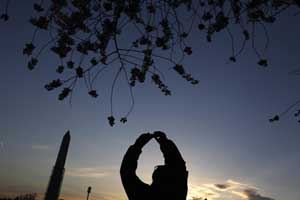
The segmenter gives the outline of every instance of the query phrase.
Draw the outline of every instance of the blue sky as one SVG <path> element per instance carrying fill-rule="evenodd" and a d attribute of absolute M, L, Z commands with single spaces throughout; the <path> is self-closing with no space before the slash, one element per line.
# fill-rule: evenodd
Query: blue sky
<path fill-rule="evenodd" d="M 31 26 L 26 23 L 28 16 L 25 11 L 31 9 L 29 3 L 21 6 L 11 7 L 12 12 L 16 13 L 8 24 L 1 24 L 0 53 L 1 64 L 0 73 L 0 90 L 1 94 L 0 109 L 0 140 L 1 144 L 0 155 L 0 194 L 15 194 L 27 192 L 44 192 L 63 135 L 67 130 L 71 130 L 71 141 L 62 193 L 63 198 L 84 198 L 86 189 L 90 184 L 93 188 L 92 199 L 126 199 L 119 176 L 119 168 L 123 154 L 140 133 L 158 130 L 165 131 L 169 137 L 175 141 L 182 153 L 189 171 L 190 199 L 206 196 L 211 199 L 236 199 L 255 198 L 264 200 L 273 199 L 281 199 L 296 200 L 300 198 L 300 173 L 298 169 L 300 165 L 299 125 L 293 116 L 293 112 L 287 115 L 279 123 L 269 124 L 268 119 L 299 99 L 299 77 L 288 73 L 298 67 L 299 39 L 300 30 L 295 19 L 285 16 L 276 24 L 269 27 L 271 43 L 267 54 L 271 65 L 266 69 L 256 65 L 257 60 L 250 49 L 246 50 L 236 64 L 228 64 L 230 44 L 227 36 L 218 36 L 213 44 L 207 44 L 199 33 L 193 33 L 194 54 L 184 62 L 194 76 L 200 80 L 200 84 L 192 87 L 174 73 L 167 73 L 166 81 L 173 92 L 172 97 L 164 97 L 153 84 L 138 85 L 134 90 L 136 104 L 127 124 L 118 124 L 112 128 L 107 124 L 106 118 L 109 114 L 110 71 L 99 84 L 100 96 L 97 100 L 89 98 L 84 87 L 79 87 L 74 95 L 72 107 L 67 102 L 59 102 L 55 93 L 45 91 L 43 85 L 51 79 L 48 75 L 56 64 L 56 60 L 44 55 L 44 59 L 33 72 L 28 72 L 26 65 L 26 58 L 22 56 L 23 45 L 31 38 L 32 32 Z M 154 166 L 164 161 L 154 141 L 144 148 L 139 164 L 138 174 L 147 182 L 151 182 L 151 175 Z M 130 98 L 124 80 L 120 79 L 116 87 L 115 104 L 116 115 L 121 115 L 127 111 Z M 226 184 L 226 189 L 219 189 L 215 184 Z"/>

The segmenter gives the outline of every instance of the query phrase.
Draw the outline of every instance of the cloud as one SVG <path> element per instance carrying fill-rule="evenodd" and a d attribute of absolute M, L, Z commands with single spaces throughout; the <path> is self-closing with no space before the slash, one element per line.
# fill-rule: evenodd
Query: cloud
<path fill-rule="evenodd" d="M 44 145 L 34 144 L 36 145 L 32 145 L 31 148 L 34 150 L 48 150 L 49 148 L 49 146 L 48 145 Z"/>
<path fill-rule="evenodd" d="M 66 175 L 76 177 L 80 177 L 95 178 L 99 178 L 104 177 L 109 175 L 109 173 L 107 171 L 100 168 L 72 168 L 74 169 L 66 170 Z"/>
<path fill-rule="evenodd" d="M 219 189 L 223 190 L 227 189 L 231 187 L 231 185 L 227 184 L 214 184 L 215 187 Z"/>
<path fill-rule="evenodd" d="M 203 200 L 203 198 L 201 197 L 192 197 L 191 200 Z"/>
<path fill-rule="evenodd" d="M 212 183 L 208 184 L 203 184 L 204 187 L 209 188 L 215 191 L 218 191 L 223 192 L 232 188 L 233 187 L 235 186 L 233 185 L 232 185 L 227 182 L 225 183 L 220 183 L 210 184 Z"/>
<path fill-rule="evenodd" d="M 243 199 L 247 199 L 248 200 L 248 196 L 243 192 L 237 191 L 232 190 L 234 191 L 230 191 L 231 193 L 237 196 L 242 198 Z"/>
<path fill-rule="evenodd" d="M 268 197 L 263 196 L 258 193 L 257 190 L 253 189 L 246 189 L 245 188 L 244 193 L 246 196 L 247 194 L 248 200 L 275 200 L 275 199 Z"/>
<path fill-rule="evenodd" d="M 236 181 L 230 179 L 226 181 L 228 185 L 229 184 L 233 186 L 247 186 L 247 184 Z"/>
<path fill-rule="evenodd" d="M 229 180 L 226 181 L 222 183 L 213 183 L 215 184 L 210 183 L 199 185 L 195 185 L 191 184 L 189 185 L 188 200 L 205 200 L 206 198 L 210 200 L 245 200 L 273 200 L 275 199 L 269 197 L 263 196 L 258 192 L 259 190 L 258 188 L 253 186 L 249 184 L 243 183 L 229 179 Z"/>
<path fill-rule="evenodd" d="M 200 186 L 191 184 L 187 187 L 189 187 L 188 191 L 188 195 L 187 199 L 190 200 L 202 200 L 206 199 L 206 198 L 211 200 L 219 198 L 220 195 L 215 191 L 206 185 L 205 184 Z"/>
<path fill-rule="evenodd" d="M 257 190 L 260 189 L 254 186 L 249 184 L 243 183 L 229 179 L 229 180 L 226 181 L 227 183 L 228 184 L 232 186 L 232 187 L 239 188 L 252 188 Z"/>

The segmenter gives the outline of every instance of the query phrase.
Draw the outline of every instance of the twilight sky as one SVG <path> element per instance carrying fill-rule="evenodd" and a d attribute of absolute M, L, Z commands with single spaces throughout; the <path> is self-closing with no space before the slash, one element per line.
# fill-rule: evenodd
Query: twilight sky
<path fill-rule="evenodd" d="M 300 196 L 300 133 L 300 126 L 293 117 L 293 112 L 277 123 L 269 124 L 268 119 L 299 99 L 299 77 L 288 73 L 298 67 L 299 39 L 300 29 L 296 18 L 284 16 L 274 25 L 269 27 L 271 43 L 267 54 L 270 59 L 270 66 L 264 69 L 256 64 L 257 60 L 249 48 L 235 64 L 228 64 L 230 42 L 227 35 L 219 35 L 212 44 L 207 44 L 199 33 L 192 33 L 194 54 L 185 60 L 185 64 L 200 82 L 198 86 L 192 86 L 173 73 L 168 73 L 166 80 L 173 93 L 172 97 L 166 97 L 149 81 L 144 85 L 139 85 L 134 89 L 136 105 L 126 125 L 118 124 L 112 128 L 108 125 L 106 118 L 109 113 L 109 91 L 111 83 L 109 71 L 99 82 L 100 99 L 90 99 L 84 87 L 79 87 L 74 95 L 72 107 L 66 102 L 57 101 L 56 93 L 47 92 L 42 86 L 52 78 L 46 76 L 54 71 L 57 61 L 47 54 L 43 54 L 43 60 L 33 72 L 27 72 L 26 59 L 22 54 L 23 45 L 32 37 L 32 27 L 27 23 L 31 10 L 31 1 L 23 1 L 11 5 L 11 20 L 6 24 L 0 23 L 0 58 L 1 62 L 0 75 L 0 122 L 0 195 L 11 195 L 30 192 L 44 193 L 58 150 L 62 137 L 67 130 L 71 130 L 71 140 L 61 197 L 65 199 L 85 199 L 87 186 L 93 186 L 91 200 L 111 200 L 126 199 L 119 176 L 119 169 L 122 158 L 129 145 L 133 143 L 138 135 L 144 132 L 163 131 L 176 143 L 186 161 L 189 174 L 189 200 L 205 198 L 216 200 L 222 199 L 241 200 L 245 199 L 254 200 L 299 200 Z M 164 162 L 156 142 L 152 141 L 143 151 L 139 161 L 138 175 L 150 184 L 153 167 Z M 120 115 L 128 110 L 130 97 L 124 80 L 120 79 L 117 85 L 115 98 L 116 114 Z M 169 68 L 162 63 L 162 70 Z"/>

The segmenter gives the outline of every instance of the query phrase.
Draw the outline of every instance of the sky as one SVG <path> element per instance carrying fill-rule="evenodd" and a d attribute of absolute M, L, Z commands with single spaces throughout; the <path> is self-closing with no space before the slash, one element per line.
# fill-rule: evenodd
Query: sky
<path fill-rule="evenodd" d="M 299 40 L 300 29 L 296 18 L 285 15 L 274 25 L 268 27 L 271 41 L 267 54 L 270 64 L 266 69 L 256 65 L 257 59 L 251 50 L 247 49 L 236 63 L 228 63 L 230 41 L 226 35 L 219 35 L 212 44 L 206 44 L 205 38 L 194 32 L 193 42 L 193 54 L 183 62 L 200 82 L 196 87 L 188 84 L 174 73 L 168 73 L 166 80 L 173 93 L 172 97 L 165 97 L 151 82 L 134 88 L 135 107 L 126 124 L 117 124 L 113 128 L 109 126 L 106 119 L 109 114 L 109 91 L 111 83 L 110 72 L 99 81 L 100 95 L 96 100 L 89 98 L 84 87 L 80 86 L 73 97 L 72 106 L 67 102 L 57 101 L 57 93 L 48 92 L 42 87 L 50 80 L 49 76 L 58 62 L 50 56 L 44 55 L 36 70 L 29 72 L 26 67 L 26 59 L 22 54 L 23 45 L 31 38 L 33 30 L 27 21 L 31 11 L 31 2 L 22 2 L 17 6 L 11 5 L 11 17 L 8 24 L 0 23 L 0 58 L 1 62 L 0 75 L 0 164 L 0 196 L 8 196 L 32 192 L 37 192 L 42 199 L 50 176 L 63 135 L 69 129 L 71 133 L 71 141 L 65 168 L 65 175 L 60 198 L 69 199 L 85 199 L 87 187 L 92 186 L 91 200 L 125 200 L 126 196 L 120 180 L 119 169 L 122 158 L 127 149 L 141 133 L 162 130 L 176 143 L 186 162 L 189 173 L 189 187 L 188 200 L 212 199 L 251 200 L 299 200 L 300 196 L 300 136 L 299 131 L 300 125 L 293 116 L 294 109 L 277 123 L 269 123 L 268 119 L 280 112 L 299 99 L 299 77 L 288 72 L 298 68 Z M 163 163 L 163 157 L 156 143 L 152 140 L 144 149 L 139 161 L 138 174 L 144 182 L 151 183 L 151 175 L 155 166 Z M 124 80 L 120 79 L 116 88 L 114 104 L 117 116 L 121 116 L 129 108 L 130 97 Z"/>

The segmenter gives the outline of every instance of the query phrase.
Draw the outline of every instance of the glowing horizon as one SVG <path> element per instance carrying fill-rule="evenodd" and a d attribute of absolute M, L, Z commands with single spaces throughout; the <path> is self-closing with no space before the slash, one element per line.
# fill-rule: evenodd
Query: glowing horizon
<path fill-rule="evenodd" d="M 133 111 L 125 124 L 117 123 L 112 129 L 107 122 L 107 118 L 110 114 L 110 89 L 115 71 L 108 69 L 95 85 L 99 94 L 99 98 L 89 98 L 83 79 L 79 80 L 70 105 L 68 101 L 57 101 L 57 91 L 45 91 L 44 84 L 53 78 L 59 63 L 52 55 L 43 54 L 44 58 L 32 72 L 28 72 L 25 59 L 22 55 L 23 45 L 31 40 L 33 30 L 28 21 L 34 0 L 12 2 L 18 5 L 11 9 L 10 23 L 2 24 L 0 42 L 1 46 L 0 89 L 1 96 L 0 109 L 0 195 L 16 195 L 34 192 L 38 193 L 41 199 L 46 189 L 62 137 L 66 131 L 70 130 L 72 138 L 65 168 L 65 175 L 60 197 L 66 200 L 85 200 L 88 185 L 93 187 L 90 200 L 126 200 L 127 198 L 120 180 L 119 169 L 123 157 L 127 149 L 141 133 L 159 130 L 164 131 L 177 145 L 185 161 L 189 175 L 189 187 L 188 200 L 265 200 L 300 200 L 300 194 L 300 156 L 300 139 L 298 118 L 293 117 L 294 109 L 277 123 L 269 123 L 268 119 L 280 112 L 299 99 L 299 77 L 290 74 L 299 64 L 299 20 L 290 18 L 285 13 L 276 26 L 271 25 L 266 27 L 272 33 L 270 45 L 266 56 L 270 62 L 268 67 L 257 66 L 258 56 L 245 50 L 235 63 L 228 63 L 232 42 L 226 34 L 213 38 L 213 43 L 206 43 L 203 31 L 190 33 L 193 40 L 185 41 L 193 47 L 193 53 L 183 63 L 187 71 L 201 82 L 195 87 L 187 83 L 176 73 L 170 73 L 169 67 L 163 61 L 156 65 L 166 76 L 164 81 L 172 91 L 172 97 L 166 97 L 149 79 L 133 88 L 135 103 Z M 137 173 L 142 180 L 150 184 L 153 167 L 163 163 L 163 157 L 156 142 L 151 140 L 144 149 L 140 157 Z M 118 121 L 128 110 L 131 100 L 126 80 L 119 78 L 116 84 L 114 96 L 114 110 Z M 257 42 L 266 40 L 257 36 Z M 232 31 L 241 31 L 238 27 Z"/>

